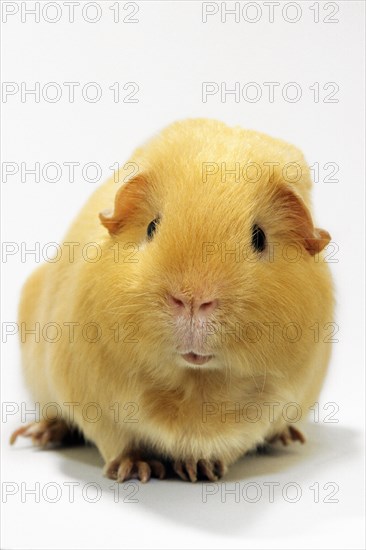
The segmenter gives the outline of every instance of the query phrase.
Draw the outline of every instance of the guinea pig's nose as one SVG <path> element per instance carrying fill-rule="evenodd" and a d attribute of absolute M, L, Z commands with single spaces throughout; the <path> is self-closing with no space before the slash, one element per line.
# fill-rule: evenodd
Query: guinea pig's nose
<path fill-rule="evenodd" d="M 205 301 L 201 300 L 201 301 L 194 300 L 193 307 L 194 311 L 202 315 L 208 315 L 212 313 L 216 309 L 217 305 L 217 300 Z"/>
<path fill-rule="evenodd" d="M 175 313 L 180 314 L 187 312 L 192 315 L 196 314 L 204 316 L 209 315 L 216 309 L 217 305 L 217 300 L 212 300 L 198 299 L 197 297 L 189 298 L 183 295 L 168 295 L 168 301 L 172 308 Z"/>

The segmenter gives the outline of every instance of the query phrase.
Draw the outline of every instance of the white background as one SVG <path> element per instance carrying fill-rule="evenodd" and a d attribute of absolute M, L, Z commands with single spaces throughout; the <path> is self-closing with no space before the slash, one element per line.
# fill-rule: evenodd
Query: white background
<path fill-rule="evenodd" d="M 82 19 L 81 5 L 75 8 L 75 23 L 69 23 L 69 10 L 59 1 L 61 19 L 53 24 L 44 20 L 56 18 L 52 5 L 37 24 L 31 14 L 22 22 L 21 3 L 9 2 L 20 10 L 3 23 L 3 81 L 34 87 L 34 83 L 58 82 L 64 95 L 54 104 L 41 97 L 39 104 L 29 95 L 23 103 L 19 92 L 3 101 L 3 161 L 30 166 L 56 162 L 63 168 L 60 180 L 54 183 L 28 175 L 22 182 L 21 172 L 2 180 L 2 234 L 4 242 L 26 243 L 31 249 L 35 243 L 60 242 L 68 225 L 94 188 L 112 172 L 109 168 L 117 161 L 124 164 L 133 148 L 171 121 L 187 117 L 210 117 L 268 133 L 295 143 L 303 150 L 310 164 L 333 162 L 338 165 L 337 182 L 323 181 L 329 171 L 322 169 L 313 194 L 317 224 L 329 230 L 339 249 L 332 267 L 337 289 L 338 342 L 334 346 L 330 373 L 320 399 L 320 422 L 307 426 L 308 444 L 285 449 L 278 447 L 268 456 L 246 457 L 233 467 L 216 493 L 203 502 L 203 484 L 190 485 L 177 481 L 152 481 L 144 487 L 134 482 L 136 503 L 126 501 L 132 489 L 120 487 L 119 502 L 115 502 L 110 481 L 101 477 L 102 461 L 94 448 L 39 452 L 24 440 L 11 449 L 8 444 L 9 435 L 21 422 L 20 414 L 2 418 L 2 482 L 13 482 L 18 493 L 8 496 L 2 510 L 2 548 L 45 548 L 363 548 L 363 444 L 364 394 L 363 319 L 364 219 L 363 36 L 364 2 L 319 3 L 319 23 L 314 23 L 314 3 L 302 1 L 287 9 L 282 2 L 270 23 L 269 8 L 259 1 L 236 22 L 231 15 L 223 23 L 219 12 L 202 22 L 202 2 L 138 2 L 137 24 L 121 21 L 134 9 L 121 3 L 120 22 L 113 22 L 112 1 L 99 2 L 101 19 L 93 24 Z M 15 322 L 21 285 L 36 265 L 35 256 L 15 254 L 3 262 L 2 322 Z M 9 336 L 2 350 L 2 399 L 6 402 L 31 402 L 22 381 L 17 337 Z M 234 101 L 232 94 L 221 102 L 219 93 L 202 102 L 202 81 L 233 85 L 257 82 L 264 95 L 258 102 Z M 32 495 L 21 499 L 21 483 L 29 488 L 36 484 L 58 483 L 62 494 L 57 502 L 48 502 L 56 494 L 52 490 L 36 504 Z M 118 83 L 134 82 L 139 85 L 138 103 L 114 102 L 110 86 Z M 88 82 L 98 82 L 104 95 L 96 104 L 85 101 L 79 91 Z M 99 163 L 103 174 L 97 183 L 86 182 L 80 168 L 87 162 Z M 303 92 L 300 100 L 292 103 L 282 98 L 283 85 L 296 81 Z M 102 493 L 99 502 L 92 503 L 82 498 L 86 483 L 98 483 Z M 324 84 L 334 81 L 339 87 L 335 103 L 325 103 Z M 302 493 L 297 503 L 285 499 L 287 483 L 297 483 Z M 337 423 L 324 422 L 329 401 L 338 405 Z M 69 103 L 64 82 L 79 82 L 74 103 Z M 254 481 L 263 493 L 258 502 L 253 502 L 253 487 L 243 497 L 242 489 Z M 273 103 L 269 101 L 265 82 L 279 82 Z M 80 162 L 71 183 L 64 162 Z M 223 496 L 224 488 L 232 489 L 237 482 L 241 493 L 237 503 L 234 495 Z M 335 503 L 325 502 L 332 489 L 327 483 L 339 485 Z M 319 81 L 321 99 L 316 103 L 310 86 Z M 66 484 L 76 482 L 74 502 L 70 503 Z M 268 482 L 277 483 L 273 503 L 269 498 Z M 314 484 L 319 484 L 319 503 L 314 500 Z M 340 20 L 336 23 L 324 23 L 327 16 Z M 245 20 L 255 18 L 255 10 L 260 18 L 255 24 Z M 298 9 L 299 21 L 290 24 Z M 85 15 L 94 19 L 93 7 Z M 334 4 L 340 11 L 331 17 Z M 290 486 L 287 497 L 295 496 Z"/>

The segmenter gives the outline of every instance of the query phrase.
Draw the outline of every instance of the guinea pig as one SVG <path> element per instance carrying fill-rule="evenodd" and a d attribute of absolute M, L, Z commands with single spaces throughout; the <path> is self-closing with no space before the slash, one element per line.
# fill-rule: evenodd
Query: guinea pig
<path fill-rule="evenodd" d="M 314 226 L 310 206 L 311 174 L 301 152 L 290 144 L 258 132 L 228 126 L 215 120 L 193 119 L 173 123 L 134 152 L 128 164 L 94 192 L 70 228 L 62 245 L 60 257 L 39 267 L 24 285 L 19 312 L 23 369 L 26 382 L 40 409 L 38 420 L 13 432 L 11 443 L 21 434 L 42 446 L 61 444 L 75 431 L 97 446 L 105 462 L 104 475 L 116 480 L 162 478 L 173 473 L 188 481 L 218 480 L 239 457 L 275 440 L 305 442 L 299 427 L 319 395 L 329 362 L 330 345 L 321 335 L 333 318 L 333 283 L 323 250 L 331 240 L 328 232 Z M 39 326 L 40 338 L 26 332 Z M 126 168 L 135 171 L 123 183 Z"/>

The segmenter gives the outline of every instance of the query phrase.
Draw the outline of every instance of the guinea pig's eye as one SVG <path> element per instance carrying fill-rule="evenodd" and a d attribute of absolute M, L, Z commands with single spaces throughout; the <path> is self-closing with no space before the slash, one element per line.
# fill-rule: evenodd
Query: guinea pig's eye
<path fill-rule="evenodd" d="M 264 232 L 259 226 L 255 224 L 252 229 L 252 238 L 251 242 L 253 247 L 255 251 L 260 252 L 261 252 L 265 249 L 266 245 L 266 236 Z"/>
<path fill-rule="evenodd" d="M 158 219 L 160 218 L 157 218 L 150 222 L 147 228 L 147 236 L 148 240 L 150 240 L 152 239 L 155 232 L 158 224 L 160 220 Z"/>

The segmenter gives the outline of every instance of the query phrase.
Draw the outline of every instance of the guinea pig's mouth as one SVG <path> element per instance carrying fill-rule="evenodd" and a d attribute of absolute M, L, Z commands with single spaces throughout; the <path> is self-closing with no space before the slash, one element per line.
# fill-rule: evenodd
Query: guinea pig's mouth
<path fill-rule="evenodd" d="M 203 355 L 197 354 L 193 352 L 188 352 L 190 353 L 181 354 L 181 357 L 186 361 L 191 364 L 196 365 L 203 365 L 210 361 L 212 359 L 213 355 Z"/>

